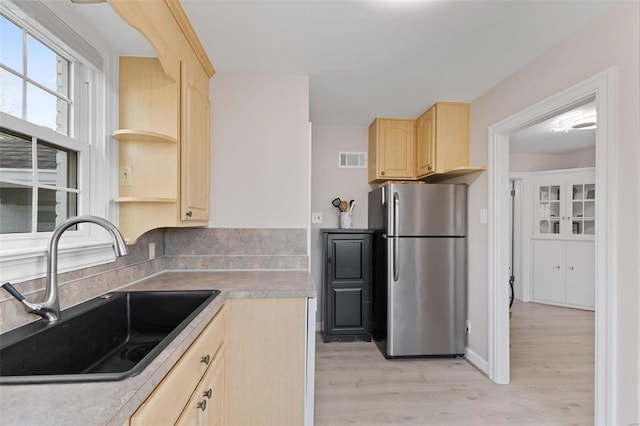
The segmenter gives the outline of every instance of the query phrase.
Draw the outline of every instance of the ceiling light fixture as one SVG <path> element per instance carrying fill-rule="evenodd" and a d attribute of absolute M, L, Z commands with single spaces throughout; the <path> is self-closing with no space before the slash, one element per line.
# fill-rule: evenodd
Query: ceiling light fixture
<path fill-rule="evenodd" d="M 597 121 L 597 116 L 593 114 L 586 116 L 584 111 L 580 110 L 581 111 L 574 111 L 563 117 L 558 122 L 559 127 L 551 128 L 550 132 L 560 132 L 567 133 L 572 130 L 582 130 L 595 129 Z"/>
<path fill-rule="evenodd" d="M 576 120 L 571 126 L 572 129 L 592 129 L 596 127 L 597 117 L 594 115 L 586 117 Z"/>

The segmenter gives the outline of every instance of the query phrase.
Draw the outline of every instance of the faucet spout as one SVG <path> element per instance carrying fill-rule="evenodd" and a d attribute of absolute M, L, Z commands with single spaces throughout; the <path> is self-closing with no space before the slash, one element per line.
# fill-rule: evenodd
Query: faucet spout
<path fill-rule="evenodd" d="M 123 237 L 115 226 L 111 222 L 99 217 L 86 215 L 71 218 L 58 225 L 54 230 L 49 240 L 47 254 L 47 262 L 46 285 L 44 301 L 40 303 L 32 303 L 25 300 L 23 296 L 12 287 L 2 286 L 8 291 L 19 301 L 23 304 L 27 312 L 39 315 L 47 322 L 54 322 L 60 319 L 60 310 L 57 277 L 58 244 L 62 235 L 66 230 L 75 225 L 81 223 L 91 223 L 99 225 L 109 232 L 113 240 L 113 246 L 116 257 L 124 256 L 128 254 L 128 249 Z"/>

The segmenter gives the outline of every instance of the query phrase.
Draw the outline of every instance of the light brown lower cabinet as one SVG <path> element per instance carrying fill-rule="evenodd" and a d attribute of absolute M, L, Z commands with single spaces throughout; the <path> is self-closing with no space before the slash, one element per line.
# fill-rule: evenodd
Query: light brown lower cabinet
<path fill-rule="evenodd" d="M 205 392 L 211 387 L 212 391 L 211 403 L 207 399 L 206 408 L 207 416 L 212 416 L 213 408 L 224 409 L 225 367 L 225 348 L 223 344 L 226 335 L 227 321 L 226 309 L 224 305 L 181 358 L 151 394 L 130 419 L 130 426 L 176 424 L 184 413 L 190 413 L 189 409 L 191 400 L 196 396 L 201 395 L 200 391 Z M 217 423 L 190 423 L 183 424 L 219 424 Z M 220 419 L 224 418 L 224 413 L 220 412 Z M 197 421 L 201 420 L 202 416 L 196 416 Z M 217 392 L 214 399 L 214 386 Z M 184 421 L 188 420 L 186 415 Z"/>
<path fill-rule="evenodd" d="M 130 419 L 130 426 L 151 425 L 266 426 L 281 425 L 302 426 L 305 421 L 305 385 L 307 338 L 307 298 L 252 298 L 246 299 L 228 299 L 220 311 L 151 394 Z"/>
<path fill-rule="evenodd" d="M 229 299 L 226 303 L 228 311 L 227 367 L 226 424 L 232 426 L 304 426 L 305 388 L 306 324 L 307 298 L 249 298 L 247 299 Z"/>
<path fill-rule="evenodd" d="M 225 424 L 225 347 L 223 344 L 214 358 L 207 372 L 197 387 L 183 411 L 176 424 L 179 426 L 221 426 Z"/>

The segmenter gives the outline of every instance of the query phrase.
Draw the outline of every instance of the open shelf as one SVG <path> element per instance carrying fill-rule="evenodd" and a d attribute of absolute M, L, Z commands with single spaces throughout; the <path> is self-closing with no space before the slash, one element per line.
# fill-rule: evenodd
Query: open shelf
<path fill-rule="evenodd" d="M 177 138 L 163 134 L 149 131 L 130 129 L 121 129 L 114 132 L 113 137 L 118 140 L 124 142 L 139 142 L 162 143 L 177 143 Z"/>

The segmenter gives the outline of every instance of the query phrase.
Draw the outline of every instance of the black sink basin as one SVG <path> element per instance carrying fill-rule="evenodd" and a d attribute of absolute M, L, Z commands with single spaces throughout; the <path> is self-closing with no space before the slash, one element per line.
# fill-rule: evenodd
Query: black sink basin
<path fill-rule="evenodd" d="M 219 294 L 218 290 L 204 291 L 112 292 L 63 311 L 61 319 L 53 324 L 38 321 L 0 335 L 0 384 L 15 384 L 65 382 L 110 381 L 119 380 L 138 374 L 186 327 L 191 320 Z"/>

